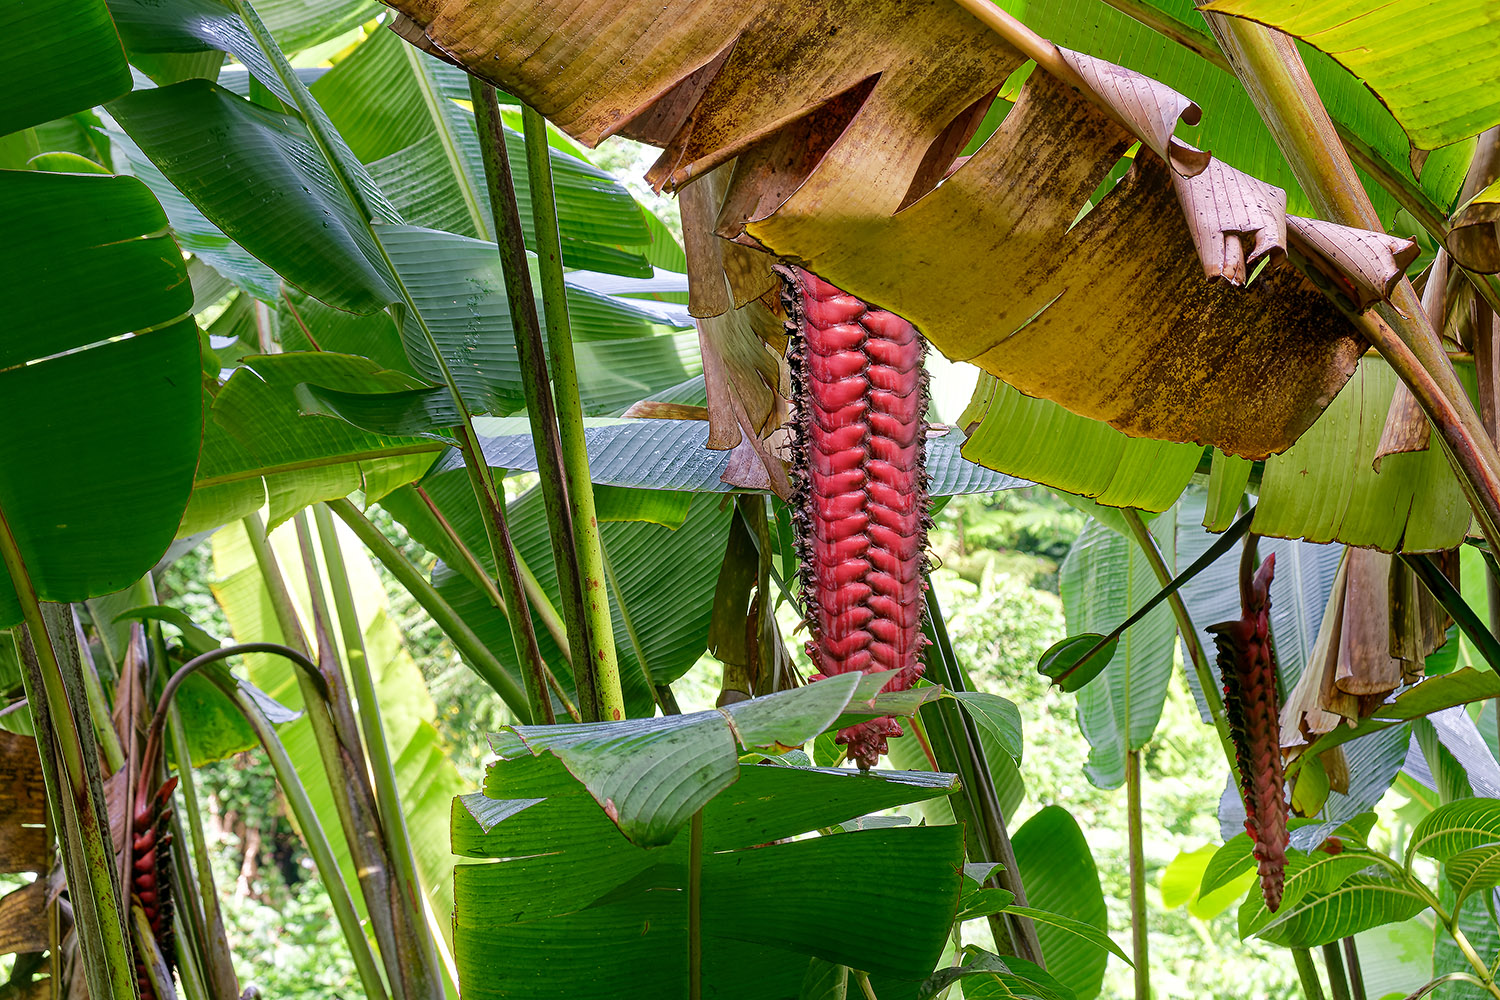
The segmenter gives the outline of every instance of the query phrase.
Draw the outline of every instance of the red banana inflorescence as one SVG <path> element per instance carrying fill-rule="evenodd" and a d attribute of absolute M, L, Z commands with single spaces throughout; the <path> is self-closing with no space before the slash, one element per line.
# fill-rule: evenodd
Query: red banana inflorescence
<path fill-rule="evenodd" d="M 169 831 L 172 798 L 178 779 L 174 777 L 164 783 L 154 795 L 138 794 L 135 804 L 131 833 L 131 893 L 140 903 L 164 958 L 171 964 L 174 956 L 173 902 L 171 860 L 172 835 Z M 156 997 L 144 962 L 137 956 L 135 969 L 142 998 Z"/>
<path fill-rule="evenodd" d="M 1249 544 L 1241 572 L 1242 618 L 1209 627 L 1215 638 L 1224 693 L 1224 708 L 1236 754 L 1242 796 L 1247 816 L 1245 827 L 1254 844 L 1262 892 L 1269 911 L 1276 912 L 1282 900 L 1288 832 L 1288 808 L 1285 795 L 1279 730 L 1276 663 L 1269 632 L 1269 589 L 1274 570 L 1274 553 L 1252 575 L 1254 544 Z"/>
<path fill-rule="evenodd" d="M 791 364 L 796 408 L 793 515 L 797 532 L 806 615 L 813 637 L 807 646 L 820 678 L 850 672 L 898 671 L 882 690 L 905 690 L 922 674 L 925 548 L 928 523 L 926 474 L 924 469 L 926 380 L 922 362 L 926 343 L 912 324 L 890 312 L 879 310 L 800 268 L 783 268 L 792 336 Z M 836 739 L 863 770 L 872 767 L 887 750 L 887 738 L 903 735 L 899 721 L 887 716 L 844 728 Z"/>

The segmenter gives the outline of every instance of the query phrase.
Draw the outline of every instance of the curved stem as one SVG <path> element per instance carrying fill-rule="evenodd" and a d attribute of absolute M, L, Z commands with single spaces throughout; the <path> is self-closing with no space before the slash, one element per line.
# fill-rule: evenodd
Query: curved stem
<path fill-rule="evenodd" d="M 161 753 L 162 735 L 176 692 L 189 676 L 207 665 L 235 656 L 251 653 L 267 653 L 282 656 L 304 671 L 322 691 L 326 692 L 326 684 L 314 663 L 304 654 L 288 646 L 277 643 L 255 642 L 232 645 L 201 654 L 188 661 L 171 676 L 163 687 L 157 708 L 149 725 L 137 796 L 147 795 L 149 775 L 154 774 L 154 763 Z"/>
<path fill-rule="evenodd" d="M 347 659 L 347 666 L 356 696 L 360 727 L 369 760 L 386 851 L 393 864 L 397 890 L 411 912 L 410 931 L 415 938 L 412 957 L 426 963 L 434 980 L 441 975 L 436 946 L 422 911 L 423 890 L 401 802 L 395 771 L 345 562 L 333 521 L 327 507 L 320 504 L 312 508 Z"/>
<path fill-rule="evenodd" d="M 1458 925 L 1458 915 L 1456 910 L 1453 919 L 1444 925 L 1462 953 L 1479 975 L 1485 989 L 1494 997 L 1500 1000 L 1500 988 L 1491 978 L 1488 968 Z"/>
<path fill-rule="evenodd" d="M 350 949 L 367 998 L 381 1000 L 389 996 L 381 977 L 379 965 L 370 947 L 349 889 L 344 880 L 337 861 L 317 814 L 283 744 L 259 706 L 238 683 L 226 675 L 211 673 L 206 675 L 237 707 L 251 725 L 267 754 L 287 802 L 330 898 L 331 904 Z M 275 650 L 248 650 L 270 652 Z"/>

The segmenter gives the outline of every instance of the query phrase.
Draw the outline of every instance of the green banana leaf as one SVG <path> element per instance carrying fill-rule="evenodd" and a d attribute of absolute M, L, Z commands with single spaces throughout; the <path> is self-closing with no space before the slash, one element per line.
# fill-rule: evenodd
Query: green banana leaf
<path fill-rule="evenodd" d="M 1216 0 L 1208 9 L 1257 21 L 1299 38 L 1337 60 L 1364 83 L 1401 124 L 1415 149 L 1432 150 L 1472 136 L 1500 122 L 1500 96 L 1494 88 L 1500 81 L 1500 23 L 1484 0 L 1444 0 L 1438 3 L 1399 2 L 1377 5 L 1341 0 L 1306 8 L 1286 0 Z"/>
<path fill-rule="evenodd" d="M 1108 918 L 1099 877 L 1088 842 L 1073 816 L 1064 808 L 1052 804 L 1037 812 L 1013 833 L 1013 844 L 1029 907 L 1075 919 L 1103 932 L 1107 930 Z M 1109 954 L 1097 944 L 1051 923 L 1037 921 L 1037 931 L 1049 971 L 1082 1000 L 1090 1000 L 1099 995 Z"/>
<path fill-rule="evenodd" d="M 953 776 L 891 772 L 870 774 L 734 762 L 735 742 L 723 718 L 683 724 L 664 719 L 590 727 L 599 744 L 575 743 L 566 763 L 548 751 L 529 754 L 514 735 L 501 734 L 507 755 L 492 767 L 483 796 L 467 796 L 453 805 L 454 850 L 470 857 L 510 860 L 458 867 L 456 953 L 465 995 L 686 996 L 688 837 L 680 833 L 667 846 L 650 849 L 630 843 L 611 819 L 631 811 L 600 804 L 575 774 L 616 769 L 639 787 L 718 788 L 726 776 L 732 783 L 702 805 L 703 977 L 734 996 L 796 995 L 813 959 L 858 968 L 915 985 L 935 966 L 959 900 L 961 837 L 956 826 L 885 828 L 790 840 L 887 806 L 930 799 L 953 791 Z M 706 725 L 717 727 L 728 772 L 716 770 L 710 784 L 679 766 L 680 758 L 655 748 L 678 747 L 683 729 Z M 800 726 L 785 719 L 749 725 L 745 740 L 806 738 L 842 710 L 838 697 Z M 779 716 L 782 702 L 826 701 L 821 684 L 735 706 L 737 722 L 749 712 Z M 841 931 L 850 907 L 876 907 L 902 913 L 901 921 L 877 921 L 856 936 Z M 639 747 L 632 755 L 613 752 L 621 738 Z"/>
<path fill-rule="evenodd" d="M 1173 668 L 1175 624 L 1170 610 L 1164 603 L 1123 634 L 1113 658 L 1097 677 L 1078 691 L 1078 721 L 1092 748 L 1084 772 L 1100 788 L 1115 788 L 1124 783 L 1126 751 L 1143 747 L 1152 737 L 1162 711 Z M 1108 633 L 1160 590 L 1159 582 L 1136 544 L 1092 519 L 1071 549 L 1060 570 L 1060 586 L 1069 633 Z M 1176 514 L 1175 509 L 1155 518 L 1149 526 L 1168 565 L 1174 564 Z"/>
<path fill-rule="evenodd" d="M 73 601 L 125 588 L 153 565 L 166 549 L 187 501 L 202 428 L 197 330 L 191 320 L 177 320 L 192 307 L 192 292 L 179 249 L 162 231 L 166 221 L 159 204 L 138 180 L 104 175 L 0 171 L 0 266 L 26 294 L 14 298 L 7 310 L 7 334 L 0 344 L 0 395 L 14 414 L 0 433 L 0 509 L 16 539 L 31 585 L 44 600 Z M 0 628 L 18 623 L 22 614 L 8 578 L 0 584 Z"/>

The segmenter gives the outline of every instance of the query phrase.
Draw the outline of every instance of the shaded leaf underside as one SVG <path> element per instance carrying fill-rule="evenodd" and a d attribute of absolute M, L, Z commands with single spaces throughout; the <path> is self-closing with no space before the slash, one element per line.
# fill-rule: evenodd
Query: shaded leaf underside
<path fill-rule="evenodd" d="M 618 132 L 666 148 L 650 178 L 676 188 L 736 156 L 735 174 L 718 217 L 717 232 L 797 260 L 833 283 L 912 320 L 949 357 L 971 360 L 1022 390 L 1137 435 L 1214 444 L 1227 452 L 1259 458 L 1287 447 L 1343 385 L 1364 345 L 1336 306 L 1291 268 L 1269 268 L 1246 289 L 1204 278 L 1204 267 L 1233 281 L 1262 255 L 1281 257 L 1288 225 L 1280 192 L 1172 142 L 1169 130 L 1188 102 L 1153 80 L 1070 53 L 1060 54 L 1097 87 L 1089 99 L 1047 72 L 1034 72 L 1001 127 L 981 149 L 938 185 L 999 87 L 1025 56 L 957 4 L 815 0 L 771 6 L 718 3 L 642 5 L 616 0 L 587 4 L 587 29 L 556 31 L 557 24 L 585 22 L 559 2 L 400 0 L 402 35 L 503 85 L 587 144 Z M 1142 151 L 1126 181 L 1075 226 L 1079 210 L 1136 138 L 1173 161 Z M 1385 246 L 1375 247 L 1380 270 L 1366 284 L 1382 289 L 1397 269 Z M 1293 249 L 1319 256 L 1321 239 L 1292 236 Z"/>

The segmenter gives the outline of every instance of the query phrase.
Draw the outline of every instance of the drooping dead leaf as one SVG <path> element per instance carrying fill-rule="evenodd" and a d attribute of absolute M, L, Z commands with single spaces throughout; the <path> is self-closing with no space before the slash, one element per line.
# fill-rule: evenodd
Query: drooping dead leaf
<path fill-rule="evenodd" d="M 644 4 L 623 0 L 394 0 L 402 35 L 507 88 L 586 144 L 620 132 L 664 147 L 651 180 L 687 193 L 713 168 L 737 161 L 712 231 L 798 262 L 854 294 L 911 319 L 945 355 L 974 361 L 1012 385 L 1135 435 L 1213 444 L 1230 453 L 1259 458 L 1287 447 L 1348 379 L 1364 344 L 1340 310 L 1290 268 L 1271 266 L 1243 291 L 1203 274 L 1244 281 L 1245 262 L 1279 254 L 1285 222 L 1274 191 L 1226 168 L 1187 188 L 1188 223 L 1168 180 L 1204 172 L 1211 161 L 1170 137 L 1176 120 L 1196 113 L 1190 102 L 1149 78 L 1050 46 L 986 3 L 830 0 L 752 4 L 731 0 Z M 1315 228 L 1299 245 L 1362 305 L 1390 281 L 1407 249 Z M 997 90 L 1026 57 L 1053 71 L 1032 73 L 1008 119 L 972 158 L 950 169 Z M 1074 226 L 1078 211 L 1135 139 L 1144 144 L 1131 176 Z M 735 303 L 750 302 L 760 286 L 742 276 L 732 282 Z M 720 278 L 697 300 L 699 308 L 729 302 Z M 1377 267 L 1344 275 L 1343 264 L 1363 266 L 1367 249 Z"/>
<path fill-rule="evenodd" d="M 35 740 L 31 737 L 0 730 L 0 872 L 45 871 L 50 865 L 52 857 L 46 829 L 47 809 L 44 782 Z"/>
<path fill-rule="evenodd" d="M 1422 679 L 1426 657 L 1445 643 L 1448 621 L 1443 610 L 1409 567 L 1389 554 L 1371 549 L 1349 548 L 1342 561 L 1326 607 L 1313 653 L 1282 711 L 1283 749 L 1293 754 L 1342 722 L 1353 725 L 1371 714 L 1396 689 Z M 1442 557 L 1444 572 L 1456 576 L 1456 561 L 1449 552 Z"/>
<path fill-rule="evenodd" d="M 1335 281 L 1342 292 L 1362 311 L 1380 301 L 1386 300 L 1404 275 L 1404 270 L 1419 256 L 1420 250 L 1414 241 L 1318 220 L 1289 216 L 1288 221 L 1293 245 L 1312 261 L 1325 276 Z"/>
<path fill-rule="evenodd" d="M 28 885 L 0 896 L 0 955 L 43 951 L 50 947 L 48 921 L 46 911 L 46 880 L 40 878 Z"/>

